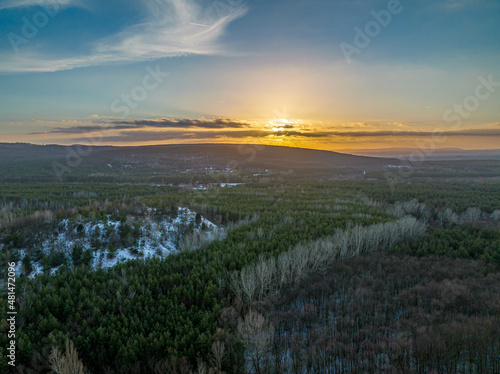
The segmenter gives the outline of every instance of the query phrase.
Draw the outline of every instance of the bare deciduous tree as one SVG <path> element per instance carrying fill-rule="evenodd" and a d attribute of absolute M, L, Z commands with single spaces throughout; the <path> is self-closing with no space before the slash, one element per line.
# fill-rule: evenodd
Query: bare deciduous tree
<path fill-rule="evenodd" d="M 238 330 L 247 351 L 248 358 L 255 373 L 259 374 L 262 373 L 262 369 L 265 359 L 266 352 L 274 334 L 274 327 L 266 319 L 263 315 L 256 311 L 250 310 L 246 315 L 244 319 L 239 321 L 238 326 Z"/>
<path fill-rule="evenodd" d="M 469 222 L 476 225 L 477 221 L 481 218 L 482 213 L 481 209 L 480 209 L 476 207 L 469 207 L 461 216 L 462 221 Z"/>
<path fill-rule="evenodd" d="M 438 220 L 441 226 L 446 228 L 447 227 L 453 222 L 457 222 L 458 218 L 457 214 L 451 209 L 450 208 L 446 208 L 446 209 L 438 213 Z"/>
<path fill-rule="evenodd" d="M 491 218 L 494 220 L 500 220 L 500 210 L 496 210 L 491 214 Z"/>
<path fill-rule="evenodd" d="M 82 374 L 86 373 L 83 363 L 79 360 L 77 352 L 72 341 L 68 340 L 66 342 L 66 351 L 62 355 L 58 348 L 55 347 L 53 348 L 49 358 L 51 365 L 51 369 L 57 374 Z"/>
<path fill-rule="evenodd" d="M 425 224 L 410 216 L 406 216 L 396 221 L 364 227 L 357 225 L 353 227 L 349 227 L 345 230 L 337 230 L 333 236 L 304 244 L 299 243 L 295 248 L 281 254 L 276 258 L 265 259 L 261 257 L 258 262 L 242 269 L 239 273 L 235 272 L 231 276 L 231 288 L 236 295 L 251 306 L 256 301 L 264 301 L 284 287 L 299 284 L 311 273 L 325 268 L 338 258 L 346 258 L 361 254 L 387 249 L 402 241 L 411 241 L 425 233 Z"/>
<path fill-rule="evenodd" d="M 225 353 L 225 351 L 226 347 L 224 342 L 222 341 L 215 341 L 212 345 L 211 352 L 212 350 L 213 360 L 213 364 L 216 369 L 216 373 L 222 373 L 222 365 Z"/>

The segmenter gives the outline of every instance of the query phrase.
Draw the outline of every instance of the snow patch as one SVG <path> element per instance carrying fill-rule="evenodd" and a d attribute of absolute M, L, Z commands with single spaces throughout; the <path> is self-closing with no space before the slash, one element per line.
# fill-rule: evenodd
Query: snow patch
<path fill-rule="evenodd" d="M 148 208 L 146 217 L 128 217 L 126 224 L 108 219 L 103 221 L 80 220 L 65 219 L 60 221 L 55 231 L 46 235 L 38 244 L 29 249 L 24 248 L 19 251 L 21 260 L 17 262 L 16 273 L 21 274 L 22 260 L 28 253 L 33 259 L 38 251 L 47 256 L 62 253 L 68 266 L 73 265 L 72 254 L 74 247 L 80 247 L 83 252 L 91 252 L 92 256 L 90 264 L 92 269 L 109 268 L 128 260 L 145 259 L 157 257 L 162 258 L 179 251 L 186 236 L 198 234 L 203 235 L 205 243 L 225 237 L 225 229 L 202 217 L 197 224 L 196 219 L 197 213 L 187 208 L 179 207 L 176 216 L 156 216 L 152 214 L 157 209 Z M 43 272 L 42 260 L 31 261 L 33 271 L 28 275 L 32 278 Z M 50 273 L 54 274 L 62 265 L 50 267 Z M 126 240 L 121 235 L 121 231 L 129 229 Z M 136 229 L 132 241 L 130 230 Z"/>

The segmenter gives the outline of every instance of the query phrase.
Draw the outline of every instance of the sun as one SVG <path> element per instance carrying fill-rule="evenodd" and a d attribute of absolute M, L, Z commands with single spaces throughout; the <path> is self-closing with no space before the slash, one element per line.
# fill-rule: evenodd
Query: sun
<path fill-rule="evenodd" d="M 282 131 L 283 131 L 288 128 L 294 124 L 294 121 L 288 120 L 289 119 L 279 118 L 281 119 L 276 119 L 268 121 L 266 127 L 270 130 L 275 132 Z"/>

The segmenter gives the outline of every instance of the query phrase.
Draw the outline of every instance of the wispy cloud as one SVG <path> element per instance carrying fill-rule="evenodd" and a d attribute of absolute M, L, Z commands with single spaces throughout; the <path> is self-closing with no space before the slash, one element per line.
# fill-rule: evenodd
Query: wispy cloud
<path fill-rule="evenodd" d="M 330 138 L 358 139 L 383 138 L 421 138 L 439 135 L 454 137 L 500 137 L 500 124 L 492 124 L 485 127 L 456 130 L 434 131 L 421 129 L 409 130 L 393 129 L 395 122 L 388 122 L 389 128 L 379 129 L 379 122 L 374 125 L 362 123 L 357 123 L 361 126 L 347 126 L 339 125 L 335 127 L 322 125 L 306 124 L 273 124 L 227 118 L 196 119 L 184 118 L 177 119 L 162 117 L 164 118 L 124 120 L 110 118 L 88 121 L 79 121 L 41 122 L 54 126 L 45 131 L 31 133 L 31 135 L 70 134 L 83 134 L 97 132 L 105 132 L 108 140 L 121 141 L 165 140 L 179 137 L 179 139 L 192 138 L 216 138 L 220 137 L 235 138 L 253 137 L 258 138 L 307 138 L 311 139 Z M 196 134 L 191 133 L 196 129 Z"/>
<path fill-rule="evenodd" d="M 273 131 L 254 129 L 248 130 L 229 130 L 199 131 L 195 132 L 174 130 L 166 131 L 139 130 L 129 131 L 121 131 L 100 137 L 102 144 L 121 143 L 132 143 L 173 141 L 182 140 L 204 141 L 218 139 L 266 139 L 270 141 L 280 139 L 286 140 L 297 139 L 334 139 L 339 137 L 352 139 L 363 138 L 378 137 L 383 138 L 395 136 L 404 137 L 423 137 L 435 135 L 435 133 L 414 131 L 400 132 L 387 131 L 355 132 L 295 131 Z M 500 136 L 500 131 L 485 130 L 481 131 L 473 130 L 467 130 L 465 131 L 450 131 L 443 134 L 447 136 Z M 71 138 L 74 143 L 85 142 L 88 138 L 82 137 Z"/>
<path fill-rule="evenodd" d="M 498 0 L 441 0 L 439 1 L 435 1 L 431 8 L 439 9 L 447 11 L 454 11 L 463 10 L 466 8 L 473 6 L 486 7 L 484 6 L 493 7 L 498 7 Z"/>
<path fill-rule="evenodd" d="M 250 123 L 243 121 L 222 118 L 208 119 L 180 119 L 160 118 L 158 119 L 124 120 L 116 120 L 108 122 L 115 126 L 129 126 L 133 128 L 147 127 L 168 128 L 185 128 L 196 127 L 210 129 L 239 128 L 250 127 Z"/>
<path fill-rule="evenodd" d="M 413 131 L 401 131 L 384 130 L 380 131 L 331 131 L 328 133 L 332 136 L 359 137 L 428 137 L 437 135 L 437 131 L 421 131 L 417 130 Z M 500 129 L 491 129 L 468 129 L 452 131 L 440 131 L 438 135 L 455 136 L 500 136 Z"/>
<path fill-rule="evenodd" d="M 115 142 L 126 143 L 155 142 L 178 140 L 211 140 L 225 138 L 237 139 L 250 138 L 263 138 L 277 136 L 287 136 L 283 133 L 274 131 L 267 131 L 255 129 L 256 130 L 236 130 L 230 131 L 224 130 L 220 131 L 199 131 L 195 132 L 174 130 L 175 131 L 153 131 L 149 130 L 127 131 L 121 131 L 115 134 L 111 134 L 100 137 L 102 144 L 110 144 Z M 70 139 L 77 144 L 89 140 L 85 137 L 77 137 Z"/>
<path fill-rule="evenodd" d="M 79 0 L 3 0 L 0 4 L 0 10 L 12 8 L 28 7 L 37 6 L 59 7 L 64 6 L 83 6 L 83 3 Z"/>
<path fill-rule="evenodd" d="M 211 131 L 188 131 L 179 129 L 159 131 L 146 128 L 137 130 L 120 129 L 116 126 L 114 131 L 109 133 L 102 137 L 102 141 L 106 144 L 116 142 L 126 143 L 149 142 L 156 142 L 191 139 L 194 140 L 227 139 L 241 139 L 248 138 L 273 140 L 282 139 L 303 139 L 332 140 L 342 138 L 347 139 L 367 139 L 374 138 L 385 139 L 394 137 L 405 138 L 423 138 L 437 135 L 435 132 L 423 131 L 309 131 L 301 130 L 289 131 L 283 130 L 279 131 L 254 128 L 248 129 L 215 129 Z M 460 131 L 445 131 L 439 135 L 453 137 L 474 137 L 478 136 L 489 137 L 500 137 L 500 130 L 496 129 L 469 129 Z M 75 142 L 83 141 L 86 138 L 78 137 L 71 140 Z"/>
<path fill-rule="evenodd" d="M 51 133 L 68 134 L 73 134 L 85 132 L 105 131 L 116 130 L 132 130 L 150 127 L 151 128 L 161 128 L 165 129 L 174 128 L 224 129 L 228 128 L 239 129 L 252 126 L 247 122 L 237 120 L 220 118 L 210 119 L 181 119 L 159 118 L 157 119 L 123 120 L 112 120 L 105 122 L 93 122 L 89 125 L 79 125 L 67 127 L 59 126 L 44 132 L 37 132 L 32 134 L 47 134 Z"/>
<path fill-rule="evenodd" d="M 225 50 L 219 45 L 218 41 L 226 28 L 231 22 L 245 14 L 247 9 L 242 5 L 233 9 L 225 15 L 220 15 L 213 6 L 205 7 L 195 0 L 140 0 L 140 4 L 144 9 L 145 16 L 139 23 L 129 26 L 112 36 L 93 42 L 91 54 L 83 56 L 74 56 L 66 58 L 54 58 L 47 54 L 29 53 L 12 54 L 3 58 L 0 62 L 0 72 L 47 72 L 114 63 L 135 62 L 193 54 L 224 54 Z M 20 0 L 32 4 L 33 0 Z"/>

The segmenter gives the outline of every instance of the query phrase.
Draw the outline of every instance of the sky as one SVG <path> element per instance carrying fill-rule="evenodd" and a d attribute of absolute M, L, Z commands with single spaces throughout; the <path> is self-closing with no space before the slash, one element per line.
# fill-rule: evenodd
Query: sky
<path fill-rule="evenodd" d="M 499 149 L 500 134 L 500 1 L 496 0 L 81 0 L 0 0 L 0 142 L 25 142 L 43 144 L 141 145 L 183 143 L 240 143 L 281 145 L 341 151 L 383 148 L 426 148 Z"/>

